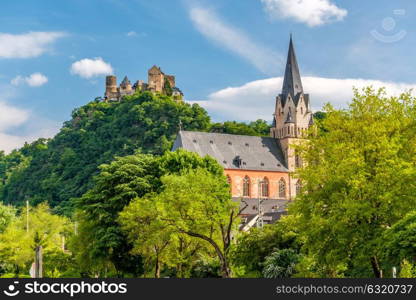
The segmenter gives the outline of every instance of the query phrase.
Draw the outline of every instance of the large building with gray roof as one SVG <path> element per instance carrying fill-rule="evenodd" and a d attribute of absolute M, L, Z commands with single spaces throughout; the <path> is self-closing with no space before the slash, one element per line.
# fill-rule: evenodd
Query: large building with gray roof
<path fill-rule="evenodd" d="M 309 95 L 304 93 L 292 38 L 290 37 L 289 47 L 282 91 L 277 97 L 273 115 L 273 124 L 270 131 L 270 137 L 264 137 L 201 132 L 181 131 L 178 134 L 172 150 L 180 148 L 197 153 L 202 156 L 208 155 L 216 159 L 223 167 L 231 188 L 231 193 L 234 200 L 241 203 L 243 223 L 242 230 L 246 230 L 252 226 L 275 222 L 283 215 L 289 202 L 294 200 L 296 196 L 301 190 L 301 181 L 292 176 L 294 170 L 302 165 L 302 160 L 293 147 L 304 142 L 308 131 L 313 121 Z"/>

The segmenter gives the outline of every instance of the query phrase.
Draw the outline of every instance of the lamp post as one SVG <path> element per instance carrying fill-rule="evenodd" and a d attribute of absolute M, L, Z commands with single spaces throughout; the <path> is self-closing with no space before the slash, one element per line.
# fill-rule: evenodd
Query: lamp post
<path fill-rule="evenodd" d="M 258 215 L 257 224 L 257 228 L 263 228 L 264 223 L 263 220 L 263 211 L 262 207 L 261 190 L 261 185 L 262 181 L 258 180 Z"/>

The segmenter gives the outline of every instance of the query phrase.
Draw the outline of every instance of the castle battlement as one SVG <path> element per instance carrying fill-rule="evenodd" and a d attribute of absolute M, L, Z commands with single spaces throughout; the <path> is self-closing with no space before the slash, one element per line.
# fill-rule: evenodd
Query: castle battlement
<path fill-rule="evenodd" d="M 183 101 L 183 93 L 177 86 L 176 88 L 175 76 L 166 74 L 158 67 L 154 65 L 153 67 L 148 70 L 148 82 L 146 83 L 142 80 L 138 80 L 132 85 L 127 76 L 126 75 L 118 87 L 117 84 L 117 80 L 116 76 L 112 75 L 106 77 L 106 86 L 104 98 L 104 101 L 120 101 L 124 96 L 133 94 L 139 91 L 149 91 L 154 93 L 158 93 L 171 96 L 178 101 Z"/>

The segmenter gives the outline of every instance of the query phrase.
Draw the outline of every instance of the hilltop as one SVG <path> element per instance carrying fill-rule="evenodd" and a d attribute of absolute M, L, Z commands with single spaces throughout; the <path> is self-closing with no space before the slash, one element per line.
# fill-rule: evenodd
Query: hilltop
<path fill-rule="evenodd" d="M 98 172 L 98 167 L 102 164 L 111 162 L 115 157 L 131 155 L 138 152 L 159 155 L 170 150 L 181 123 L 184 130 L 199 131 L 212 131 L 237 134 L 267 135 L 269 128 L 265 121 L 259 120 L 249 124 L 234 122 L 216 123 L 212 124 L 206 111 L 198 105 L 175 101 L 174 97 L 150 92 L 139 92 L 123 97 L 122 101 L 106 102 L 96 100 L 74 110 L 71 119 L 65 123 L 57 135 L 51 139 L 40 139 L 17 150 L 6 156 L 0 152 L 0 200 L 15 205 L 21 205 L 27 200 L 33 205 L 47 201 L 58 213 L 68 215 L 72 213 L 72 199 L 79 197 L 92 187 L 94 177 Z"/>

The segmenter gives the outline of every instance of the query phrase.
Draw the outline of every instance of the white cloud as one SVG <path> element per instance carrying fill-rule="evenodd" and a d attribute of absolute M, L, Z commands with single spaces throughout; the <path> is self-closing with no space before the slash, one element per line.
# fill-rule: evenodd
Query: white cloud
<path fill-rule="evenodd" d="M 11 84 L 12 84 L 16 86 L 24 84 L 26 84 L 32 87 L 38 87 L 43 85 L 47 83 L 48 82 L 48 78 L 44 75 L 38 72 L 30 75 L 31 76 L 24 77 L 20 75 L 19 75 L 12 79 Z"/>
<path fill-rule="evenodd" d="M 30 122 L 26 125 L 32 127 L 38 125 L 38 128 L 36 128 L 28 135 L 14 135 L 3 132 L 0 131 L 0 151 L 4 151 L 5 153 L 9 153 L 13 150 L 22 147 L 26 142 L 30 143 L 40 138 L 50 138 L 54 136 L 59 130 L 59 124 L 55 123 L 51 125 L 49 124 L 53 122 L 49 122 L 44 123 L 40 124 L 32 124 L 35 122 Z"/>
<path fill-rule="evenodd" d="M 14 127 L 21 125 L 27 121 L 30 115 L 28 111 L 11 106 L 5 102 L 0 102 L 0 131 L 1 131 Z"/>
<path fill-rule="evenodd" d="M 75 62 L 71 66 L 71 74 L 78 75 L 82 77 L 87 79 L 98 76 L 103 75 L 108 75 L 113 73 L 113 69 L 111 65 L 103 60 L 100 56 L 96 58 L 92 59 L 85 58 Z"/>
<path fill-rule="evenodd" d="M 25 142 L 31 142 L 41 137 L 47 138 L 51 137 L 57 133 L 60 127 L 58 123 L 53 121 L 43 119 L 36 116 L 30 111 L 26 109 L 19 108 L 9 104 L 9 100 L 15 96 L 15 89 L 10 88 L 10 86 L 0 86 L 0 151 L 4 151 L 8 153 L 12 150 L 23 146 Z M 14 133 L 19 131 L 19 134 Z"/>
<path fill-rule="evenodd" d="M 0 58 L 26 58 L 37 57 L 50 50 L 50 45 L 58 39 L 66 35 L 65 33 L 61 32 L 30 32 L 22 34 L 14 34 L 0 33 Z"/>
<path fill-rule="evenodd" d="M 126 35 L 129 37 L 136 37 L 138 34 L 134 31 L 129 31 Z"/>
<path fill-rule="evenodd" d="M 201 101 L 190 101 L 199 104 L 207 109 L 210 114 L 216 121 L 233 120 L 246 121 L 260 119 L 271 120 L 275 105 L 275 97 L 280 93 L 283 81 L 282 77 L 275 77 L 275 78 L 253 81 L 238 87 L 230 87 L 220 90 L 209 95 L 207 100 Z M 303 85 L 305 92 L 310 94 L 312 109 L 317 110 L 321 109 L 323 105 L 328 102 L 339 108 L 344 107 L 351 101 L 353 94 L 352 87 L 360 88 L 372 85 L 375 88 L 386 87 L 387 92 L 392 95 L 397 95 L 404 91 L 416 88 L 416 84 L 410 84 L 360 79 L 337 79 L 317 77 L 303 77 Z"/>
<path fill-rule="evenodd" d="M 0 151 L 2 150 L 7 153 L 16 148 L 24 144 L 24 138 L 22 137 L 11 135 L 6 133 L 7 130 L 23 125 L 24 123 L 28 121 L 30 114 L 28 111 L 11 106 L 5 102 L 0 102 Z"/>
<path fill-rule="evenodd" d="M 311 27 L 322 25 L 332 22 L 343 20 L 347 14 L 347 10 L 336 6 L 331 0 L 261 0 L 267 13 L 273 18 L 277 19 L 288 18 L 294 19 L 295 21 L 306 24 Z"/>
<path fill-rule="evenodd" d="M 267 48 L 252 40 L 243 32 L 223 22 L 213 11 L 199 7 L 194 7 L 190 9 L 190 17 L 197 30 L 207 38 L 222 47 L 240 56 L 255 66 L 256 68 L 265 73 L 274 73 L 279 70 L 283 64 L 283 60 L 281 55 Z"/>

